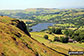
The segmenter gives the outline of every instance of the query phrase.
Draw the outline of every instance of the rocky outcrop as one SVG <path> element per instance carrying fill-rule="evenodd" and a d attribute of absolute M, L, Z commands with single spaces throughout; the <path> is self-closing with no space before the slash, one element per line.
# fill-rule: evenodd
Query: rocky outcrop
<path fill-rule="evenodd" d="M 30 35 L 24 22 L 23 21 L 19 21 L 19 24 L 18 22 L 17 27 L 23 31 L 29 36 L 31 37 L 31 35 Z"/>
<path fill-rule="evenodd" d="M 17 26 L 15 27 L 17 27 L 23 31 L 29 36 L 31 37 L 31 36 L 28 31 L 26 25 L 23 21 L 16 20 L 12 20 L 12 23 L 10 24 L 15 25 Z M 16 24 L 14 23 L 13 22 L 16 22 Z"/>

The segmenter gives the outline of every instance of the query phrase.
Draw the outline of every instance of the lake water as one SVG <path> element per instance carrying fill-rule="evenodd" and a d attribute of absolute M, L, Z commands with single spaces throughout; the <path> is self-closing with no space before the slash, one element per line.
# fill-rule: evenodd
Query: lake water
<path fill-rule="evenodd" d="M 34 32 L 38 31 L 38 32 L 45 29 L 48 29 L 48 26 L 54 26 L 52 25 L 56 23 L 40 23 L 36 25 L 31 27 L 31 29 L 34 29 L 30 32 Z"/>

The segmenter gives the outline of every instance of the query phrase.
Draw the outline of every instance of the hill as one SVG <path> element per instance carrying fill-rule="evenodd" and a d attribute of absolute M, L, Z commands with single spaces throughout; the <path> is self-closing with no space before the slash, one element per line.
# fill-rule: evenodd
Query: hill
<path fill-rule="evenodd" d="M 67 55 L 59 52 L 54 51 L 53 49 L 49 48 L 45 45 L 42 44 L 36 40 L 31 37 L 29 33 L 26 29 L 25 27 L 26 27 L 24 23 L 25 22 L 20 21 L 16 19 L 5 16 L 0 16 L 0 56 L 62 56 Z"/>
<path fill-rule="evenodd" d="M 62 23 L 60 24 L 68 23 L 78 25 L 77 28 L 79 25 L 80 24 L 82 23 L 83 26 L 84 22 L 83 24 L 84 18 L 84 9 L 63 9 L 49 8 L 27 8 L 29 9 L 21 10 L 0 10 L 0 15 L 9 16 L 9 17 L 21 19 L 32 20 L 36 23 L 49 22 Z"/>
<path fill-rule="evenodd" d="M 53 13 L 59 11 L 59 9 L 51 8 L 27 8 L 29 9 L 21 10 L 0 10 L 0 15 L 8 16 L 14 18 L 29 19 L 27 18 L 29 17 L 30 19 L 33 15 L 37 15 L 37 16 L 42 14 L 46 14 Z"/>

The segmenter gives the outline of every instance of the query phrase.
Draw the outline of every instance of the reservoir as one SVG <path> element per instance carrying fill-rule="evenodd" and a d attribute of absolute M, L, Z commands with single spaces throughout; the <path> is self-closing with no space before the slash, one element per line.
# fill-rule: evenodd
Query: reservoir
<path fill-rule="evenodd" d="M 38 23 L 37 25 L 30 27 L 32 30 L 31 32 L 38 32 L 45 29 L 48 29 L 48 26 L 54 26 L 52 25 L 56 23 Z"/>

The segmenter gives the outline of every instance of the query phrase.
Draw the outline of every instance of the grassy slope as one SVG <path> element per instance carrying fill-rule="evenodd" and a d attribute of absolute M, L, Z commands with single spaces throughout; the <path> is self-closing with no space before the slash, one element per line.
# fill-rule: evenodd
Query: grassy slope
<path fill-rule="evenodd" d="M 50 34 L 43 32 L 31 32 L 31 35 L 35 35 L 39 37 L 43 37 L 44 35 L 48 35 L 49 39 L 51 39 L 53 41 L 55 36 L 60 37 L 65 35 L 59 34 L 60 35 L 56 34 Z"/>
<path fill-rule="evenodd" d="M 58 42 L 51 42 L 43 38 L 44 35 L 47 34 L 49 37 L 49 39 L 55 37 L 53 35 L 49 35 L 49 34 L 42 32 L 31 32 L 30 35 L 31 33 L 32 37 L 42 43 L 43 43 L 49 47 L 54 49 L 54 50 L 58 51 L 62 53 L 68 54 L 69 49 L 73 51 L 83 51 L 84 49 L 84 45 L 83 44 L 75 43 L 70 43 L 66 44 Z"/>
<path fill-rule="evenodd" d="M 58 53 L 48 48 L 37 41 L 35 39 L 31 38 L 25 34 L 25 33 L 15 26 L 11 25 L 11 21 L 12 22 L 11 20 L 16 20 L 16 19 L 11 18 L 4 16 L 5 17 L 0 17 L 0 56 L 2 55 L 11 56 L 34 56 L 38 54 L 38 55 L 47 56 L 65 56 L 63 55 Z"/>

